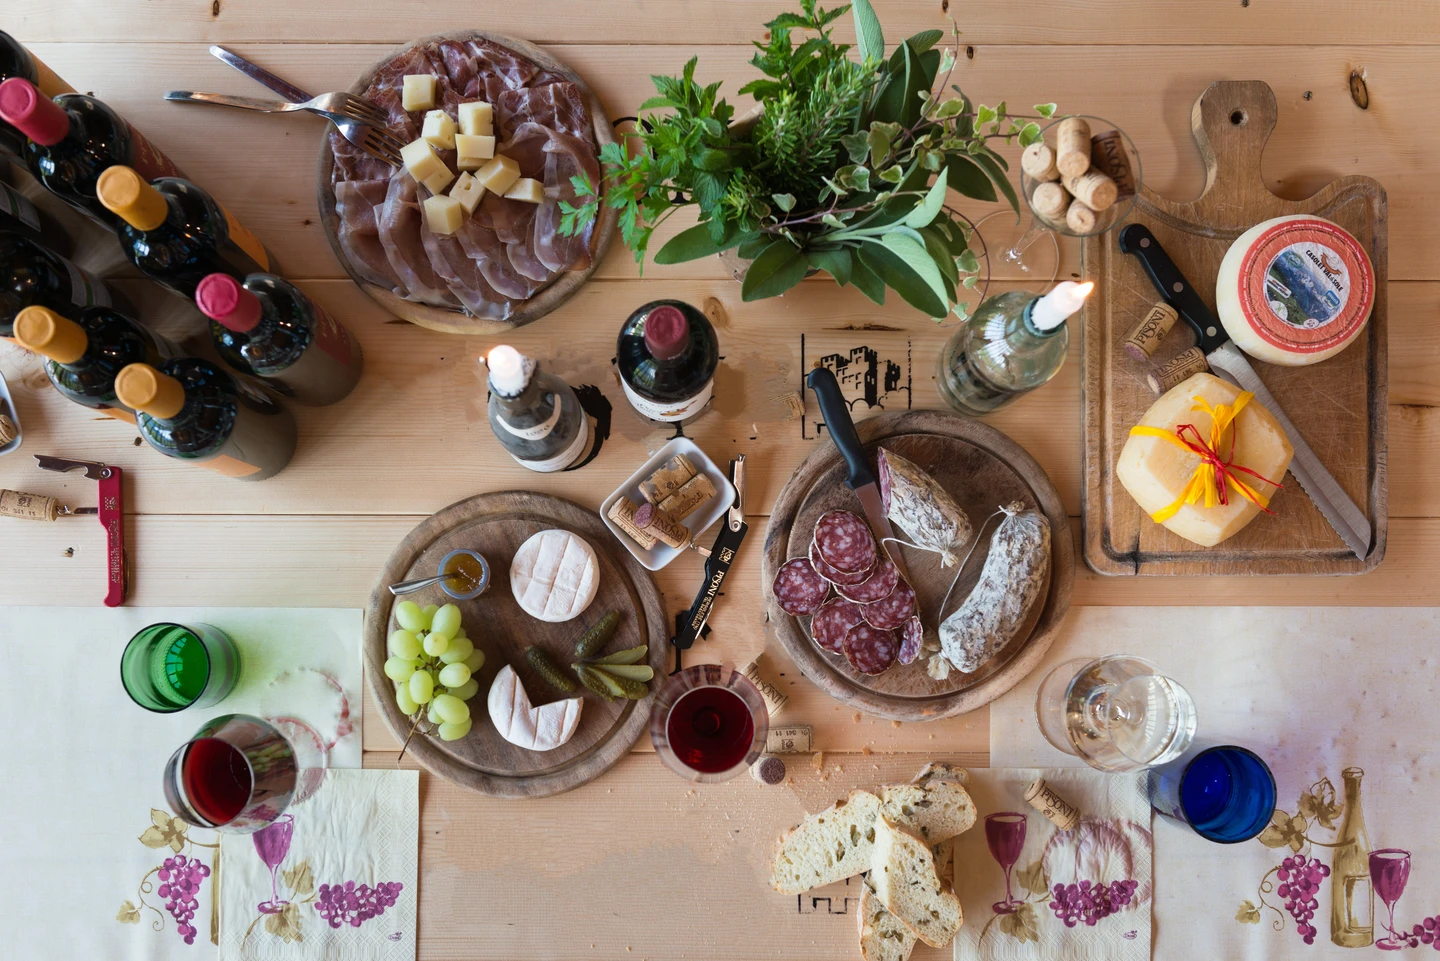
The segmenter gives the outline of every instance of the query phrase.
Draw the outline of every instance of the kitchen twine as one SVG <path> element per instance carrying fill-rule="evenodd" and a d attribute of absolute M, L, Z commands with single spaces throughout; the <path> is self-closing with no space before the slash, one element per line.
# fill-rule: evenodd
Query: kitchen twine
<path fill-rule="evenodd" d="M 960 560 L 955 574 L 940 607 L 940 620 L 944 622 L 944 611 L 955 586 L 964 572 L 965 568 L 979 543 L 984 530 L 991 520 L 1002 514 L 1012 516 L 1024 509 L 1023 503 L 1017 501 L 1001 507 L 983 520 L 972 539 L 969 549 Z M 917 544 L 893 536 L 880 539 L 882 545 L 892 542 L 907 547 L 948 556 L 950 551 Z"/>

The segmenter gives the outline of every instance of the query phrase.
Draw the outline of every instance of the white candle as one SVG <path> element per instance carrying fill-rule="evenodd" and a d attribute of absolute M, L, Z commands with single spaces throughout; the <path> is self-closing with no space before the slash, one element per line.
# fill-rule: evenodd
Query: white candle
<path fill-rule="evenodd" d="M 1095 286 L 1093 282 L 1076 283 L 1071 281 L 1058 283 L 1055 288 L 1034 302 L 1031 312 L 1031 321 L 1036 328 L 1042 331 L 1054 329 L 1079 310 Z"/>

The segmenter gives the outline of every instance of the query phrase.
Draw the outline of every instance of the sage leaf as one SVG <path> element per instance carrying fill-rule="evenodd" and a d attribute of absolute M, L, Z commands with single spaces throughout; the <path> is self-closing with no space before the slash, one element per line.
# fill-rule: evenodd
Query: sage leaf
<path fill-rule="evenodd" d="M 828 272 L 841 287 L 850 283 L 852 272 L 852 258 L 849 248 L 838 248 L 831 250 L 811 250 L 806 252 L 806 259 L 810 266 Z"/>
<path fill-rule="evenodd" d="M 771 244 L 774 238 L 766 234 L 756 234 L 740 242 L 737 248 L 737 253 L 742 259 L 753 260 Z"/>
<path fill-rule="evenodd" d="M 948 155 L 948 165 L 945 177 L 950 187 L 965 196 L 982 201 L 994 201 L 998 199 L 995 189 L 982 169 L 975 163 L 973 158 L 958 153 Z"/>
<path fill-rule="evenodd" d="M 944 31 L 937 29 L 920 32 L 910 37 L 906 41 L 917 54 L 922 54 L 934 47 L 944 36 Z"/>
<path fill-rule="evenodd" d="M 885 282 L 863 262 L 858 248 L 850 248 L 849 253 L 851 257 L 851 282 L 874 303 L 881 305 L 885 303 L 886 287 Z"/>
<path fill-rule="evenodd" d="M 756 235 L 739 231 L 719 242 L 714 239 L 710 231 L 711 224 L 707 222 L 695 226 L 683 231 L 670 239 L 655 253 L 654 260 L 657 264 L 675 264 L 699 259 L 716 254 L 742 243 Z"/>
<path fill-rule="evenodd" d="M 878 63 L 884 59 L 884 40 L 882 27 L 870 0 L 852 0 L 851 10 L 856 29 L 858 51 L 862 60 L 867 63 Z"/>
<path fill-rule="evenodd" d="M 883 246 L 898 257 L 926 283 L 938 298 L 944 298 L 944 282 L 939 268 L 931 257 L 922 239 L 898 233 L 886 234 L 880 241 Z M 945 313 L 949 309 L 947 304 L 941 307 L 940 314 Z"/>
<path fill-rule="evenodd" d="M 907 238 L 898 238 L 902 244 L 910 244 L 918 250 L 920 260 L 927 264 L 935 282 L 934 287 L 910 266 L 909 262 L 893 251 L 886 243 L 866 242 L 859 249 L 859 260 L 888 286 L 914 307 L 933 317 L 944 316 L 949 310 L 943 296 L 944 286 L 933 263 L 929 262 L 923 248 Z"/>
<path fill-rule="evenodd" d="M 1008 179 L 1006 172 L 1000 168 L 995 159 L 987 153 L 982 153 L 973 156 L 973 161 L 982 168 L 992 182 L 1004 195 L 1016 213 L 1018 218 L 1020 211 L 1019 201 L 1015 189 Z"/>
<path fill-rule="evenodd" d="M 742 285 L 742 300 L 749 302 L 782 294 L 803 280 L 807 267 L 806 255 L 791 243 L 782 239 L 773 242 L 755 258 L 748 269 Z"/>
<path fill-rule="evenodd" d="M 927 227 L 919 231 L 926 249 L 947 282 L 947 290 L 950 294 L 950 299 L 954 300 L 954 286 L 960 282 L 959 272 L 954 258 L 950 253 L 945 240 L 935 228 Z"/>
<path fill-rule="evenodd" d="M 927 226 L 934 220 L 944 205 L 947 187 L 947 179 L 944 175 L 937 178 L 922 202 L 915 207 L 906 217 L 903 222 L 907 227 L 916 229 Z"/>

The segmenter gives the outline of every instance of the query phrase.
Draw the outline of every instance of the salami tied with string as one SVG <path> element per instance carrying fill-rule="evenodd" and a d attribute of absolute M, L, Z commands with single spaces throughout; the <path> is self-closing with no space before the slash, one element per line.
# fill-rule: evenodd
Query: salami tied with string
<path fill-rule="evenodd" d="M 842 654 L 845 635 L 853 628 L 863 623 L 863 617 L 858 605 L 841 597 L 835 597 L 825 602 L 815 614 L 811 623 L 811 633 L 813 638 L 820 647 L 833 653 Z"/>
<path fill-rule="evenodd" d="M 878 629 L 863 623 L 846 632 L 843 647 L 845 656 L 855 670 L 864 675 L 879 675 L 892 666 L 896 659 L 899 646 L 893 631 Z"/>
<path fill-rule="evenodd" d="M 876 561 L 876 542 L 867 522 L 860 516 L 848 511 L 833 510 L 825 513 L 817 520 L 814 532 L 814 541 L 819 554 L 827 564 L 843 573 L 856 573 L 870 569 Z"/>
<path fill-rule="evenodd" d="M 809 554 L 813 568 L 824 578 L 837 586 L 858 585 L 868 579 L 874 571 L 873 567 L 859 573 L 848 573 L 840 571 L 827 563 L 820 554 L 813 540 Z"/>
<path fill-rule="evenodd" d="M 862 613 L 866 622 L 873 627 L 883 630 L 892 630 L 900 627 L 916 613 L 916 593 L 902 578 L 891 593 L 881 600 L 861 605 Z"/>
<path fill-rule="evenodd" d="M 830 591 L 830 584 L 816 572 L 807 558 L 797 558 L 789 561 L 779 569 L 772 585 L 772 590 L 778 604 L 786 613 L 799 617 L 814 614 L 824 602 Z"/>
<path fill-rule="evenodd" d="M 901 664 L 907 665 L 915 661 L 921 652 L 923 643 L 923 626 L 918 614 L 906 621 L 901 630 L 901 641 L 898 655 L 898 659 Z"/>
<path fill-rule="evenodd" d="M 844 597 L 859 604 L 865 604 L 881 600 L 887 597 L 894 591 L 900 580 L 899 570 L 889 557 L 882 554 L 879 562 L 870 577 L 860 584 L 851 586 L 837 584 L 837 591 Z"/>

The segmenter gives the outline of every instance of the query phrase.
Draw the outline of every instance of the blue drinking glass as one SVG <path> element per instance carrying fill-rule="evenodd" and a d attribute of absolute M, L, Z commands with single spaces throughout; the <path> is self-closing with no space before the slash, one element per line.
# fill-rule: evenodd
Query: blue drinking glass
<path fill-rule="evenodd" d="M 1217 843 L 1236 843 L 1252 839 L 1264 830 L 1275 811 L 1277 792 L 1273 775 L 1264 760 L 1243 747 L 1225 745 L 1193 748 L 1172 762 L 1148 770 L 1147 790 L 1151 804 L 1161 814 L 1187 824 L 1200 836 Z"/>

